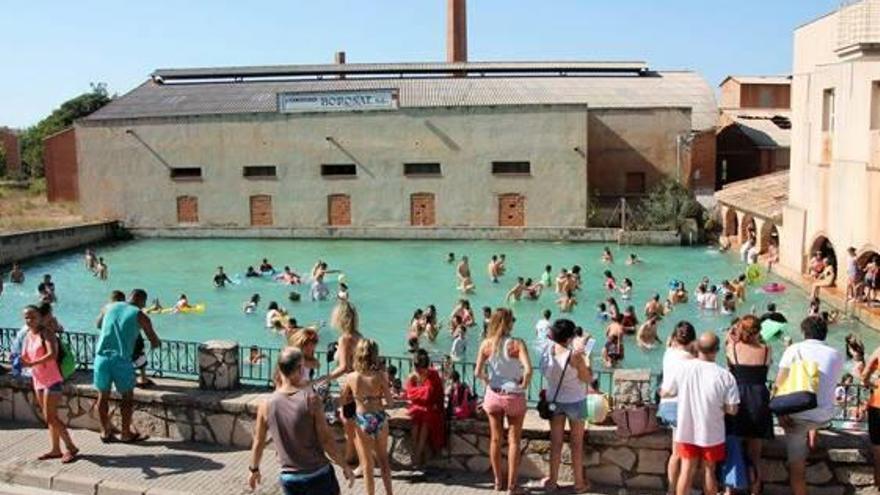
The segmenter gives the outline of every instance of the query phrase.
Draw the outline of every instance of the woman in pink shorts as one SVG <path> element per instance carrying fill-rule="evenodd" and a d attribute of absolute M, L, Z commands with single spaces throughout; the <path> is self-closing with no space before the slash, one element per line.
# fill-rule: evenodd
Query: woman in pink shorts
<path fill-rule="evenodd" d="M 500 491 L 504 489 L 501 449 L 504 432 L 504 418 L 507 417 L 509 429 L 508 446 L 508 472 L 506 487 L 509 494 L 523 494 L 517 483 L 520 454 L 519 448 L 526 407 L 525 393 L 531 380 L 532 370 L 526 346 L 521 340 L 510 337 L 513 326 L 513 315 L 508 308 L 498 308 L 492 313 L 488 326 L 487 337 L 482 343 L 478 354 L 475 375 L 486 384 L 483 408 L 489 417 L 491 437 L 490 450 L 490 458 L 495 480 L 495 489 Z"/>
<path fill-rule="evenodd" d="M 74 444 L 67 429 L 57 416 L 57 405 L 62 392 L 63 380 L 57 361 L 58 345 L 54 332 L 49 332 L 42 327 L 39 309 L 34 306 L 27 306 L 24 311 L 25 326 L 28 330 L 23 343 L 21 360 L 24 366 L 30 367 L 36 399 L 41 407 L 47 424 L 51 446 L 50 451 L 38 457 L 39 460 L 60 459 L 62 463 L 69 463 L 75 460 L 79 450 Z M 67 453 L 62 453 L 60 443 L 62 439 L 67 449 Z"/>

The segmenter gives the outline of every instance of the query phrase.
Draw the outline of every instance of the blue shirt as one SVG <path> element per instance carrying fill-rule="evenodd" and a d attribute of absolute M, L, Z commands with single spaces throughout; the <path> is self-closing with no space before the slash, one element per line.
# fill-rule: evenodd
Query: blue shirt
<path fill-rule="evenodd" d="M 133 353 L 135 342 L 140 331 L 140 326 L 138 319 L 141 310 L 128 302 L 117 302 L 106 305 L 99 337 L 96 346 L 95 355 L 110 357 L 123 357 L 129 360 Z"/>

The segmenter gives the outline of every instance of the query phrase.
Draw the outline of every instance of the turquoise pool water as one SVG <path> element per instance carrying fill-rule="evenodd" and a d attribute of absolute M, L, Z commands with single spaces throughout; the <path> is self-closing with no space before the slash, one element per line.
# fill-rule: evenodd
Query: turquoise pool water
<path fill-rule="evenodd" d="M 21 326 L 20 308 L 36 299 L 36 287 L 45 272 L 53 275 L 58 296 L 56 311 L 61 323 L 69 330 L 94 331 L 94 320 L 111 290 L 141 287 L 170 307 L 181 293 L 187 294 L 191 303 L 205 303 L 205 314 L 154 315 L 153 322 L 161 336 L 168 339 L 202 341 L 214 338 L 233 339 L 245 344 L 279 346 L 282 338 L 264 327 L 265 306 L 275 299 L 302 323 L 327 322 L 334 301 L 310 302 L 306 285 L 289 287 L 266 279 L 242 279 L 241 284 L 215 289 L 211 280 L 216 267 L 222 264 L 230 275 L 242 275 L 248 265 L 258 266 L 264 256 L 279 269 L 288 264 L 299 273 L 308 272 L 317 258 L 344 272 L 352 300 L 360 310 L 362 333 L 379 341 L 383 355 L 405 355 L 407 326 L 414 308 L 435 304 L 441 319 L 445 321 L 458 297 L 453 265 L 446 262 L 448 252 L 469 256 L 477 290 L 469 298 L 477 314 L 482 306 L 499 306 L 518 275 L 538 279 L 546 263 L 552 265 L 554 274 L 562 267 L 582 266 L 584 285 L 576 310 L 568 316 L 604 342 L 604 326 L 596 321 L 596 304 L 606 298 L 602 273 L 608 267 L 620 281 L 627 276 L 635 282 L 632 303 L 640 316 L 645 302 L 657 291 L 664 297 L 669 279 L 683 279 L 691 291 L 704 275 L 716 283 L 741 273 L 743 268 L 732 256 L 704 248 L 611 246 L 617 263 L 607 267 L 599 261 L 602 244 L 532 242 L 468 241 L 212 240 L 140 240 L 99 247 L 98 252 L 109 264 L 110 280 L 100 281 L 85 270 L 81 252 L 36 259 L 25 264 L 27 282 L 20 286 L 7 284 L 0 300 L 0 327 Z M 760 313 L 771 300 L 795 323 L 806 314 L 807 294 L 793 287 L 781 294 L 764 294 L 756 287 L 751 287 L 746 304 L 738 311 L 743 314 L 755 306 Z M 543 309 L 553 309 L 554 318 L 560 316 L 552 291 L 544 293 L 539 301 L 522 301 L 515 304 L 516 334 L 531 341 L 534 337 L 534 325 Z M 675 322 L 686 318 L 700 330 L 722 330 L 732 317 L 702 313 L 692 304 L 681 305 L 660 324 L 661 339 L 665 339 Z M 832 327 L 830 340 L 842 348 L 843 337 L 850 332 L 861 335 L 870 350 L 880 342 L 877 332 L 855 321 L 845 321 Z M 642 352 L 628 336 L 624 366 L 659 368 L 662 348 Z M 508 270 L 499 284 L 490 284 L 485 267 L 492 254 L 506 253 Z M 448 353 L 451 342 L 450 334 L 444 327 L 436 344 L 424 344 L 436 354 Z M 243 315 L 242 304 L 255 292 L 263 296 L 259 311 L 253 315 Z M 472 358 L 478 346 L 479 329 L 469 332 L 468 355 Z M 321 330 L 321 348 L 337 337 L 334 330 L 325 325 Z M 623 260 L 631 252 L 637 253 L 645 263 L 627 267 Z M 291 289 L 303 293 L 303 301 L 292 303 L 287 297 Z M 336 294 L 336 276 L 329 276 L 331 293 Z M 617 298 L 622 310 L 627 303 Z"/>

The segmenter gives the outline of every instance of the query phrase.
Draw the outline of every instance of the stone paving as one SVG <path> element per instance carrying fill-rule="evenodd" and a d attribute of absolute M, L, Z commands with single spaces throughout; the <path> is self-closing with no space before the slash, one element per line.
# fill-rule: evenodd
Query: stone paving
<path fill-rule="evenodd" d="M 139 445 L 101 444 L 97 433 L 73 429 L 72 434 L 81 451 L 81 458 L 73 464 L 63 465 L 56 461 L 36 461 L 36 457 L 47 450 L 46 430 L 0 420 L 0 482 L 56 490 L 62 492 L 100 494 L 134 494 L 167 495 L 189 493 L 220 495 L 253 493 L 245 486 L 250 453 L 241 449 L 163 439 L 151 439 Z M 413 495 L 429 493 L 433 495 L 471 495 L 491 493 L 491 477 L 440 471 L 433 473 L 394 472 L 394 492 L 399 495 Z M 280 492 L 275 482 L 278 470 L 272 451 L 267 449 L 262 465 L 264 484 L 256 494 L 276 494 Z M 361 494 L 365 492 L 363 481 L 358 481 L 352 490 L 343 489 L 344 494 Z M 645 492 L 610 488 L 596 493 L 611 494 Z"/>

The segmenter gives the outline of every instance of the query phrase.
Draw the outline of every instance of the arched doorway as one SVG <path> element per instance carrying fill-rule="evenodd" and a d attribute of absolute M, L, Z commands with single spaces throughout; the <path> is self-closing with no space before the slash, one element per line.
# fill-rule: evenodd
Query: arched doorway
<path fill-rule="evenodd" d="M 724 224 L 724 235 L 728 237 L 732 236 L 736 236 L 738 232 L 738 219 L 737 215 L 736 210 L 732 208 L 728 208 L 725 215 Z"/>
<path fill-rule="evenodd" d="M 808 273 L 811 273 L 812 260 L 817 257 L 823 260 L 827 260 L 826 263 L 834 267 L 835 279 L 839 273 L 837 256 L 834 246 L 828 238 L 822 235 L 818 235 L 811 245 L 810 251 L 807 253 L 808 261 L 807 265 Z"/>
<path fill-rule="evenodd" d="M 751 238 L 757 240 L 756 223 L 754 219 L 751 215 L 746 214 L 743 219 L 741 226 L 740 238 L 740 242 L 744 244 Z"/>
<path fill-rule="evenodd" d="M 779 245 L 779 233 L 776 225 L 769 221 L 767 221 L 763 224 L 759 238 L 759 245 L 760 253 L 766 253 L 772 246 L 778 249 Z"/>

